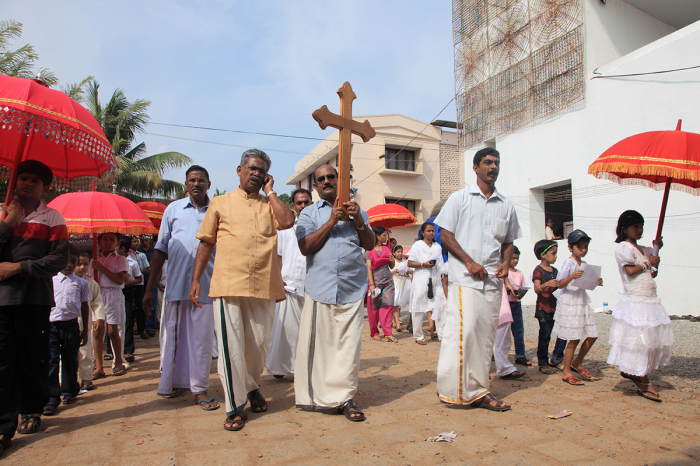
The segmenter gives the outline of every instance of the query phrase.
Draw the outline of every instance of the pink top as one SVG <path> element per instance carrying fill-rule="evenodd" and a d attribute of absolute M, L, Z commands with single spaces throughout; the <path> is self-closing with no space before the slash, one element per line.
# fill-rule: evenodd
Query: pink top
<path fill-rule="evenodd" d="M 382 245 L 382 250 L 380 255 L 374 248 L 366 252 L 371 260 L 371 266 L 373 270 L 388 264 L 393 257 L 390 249 L 387 245 Z"/>
<path fill-rule="evenodd" d="M 118 274 L 124 271 L 128 271 L 128 265 L 125 257 L 119 255 L 115 252 L 111 252 L 106 255 L 99 254 L 97 259 L 102 265 L 113 273 Z M 119 285 L 108 278 L 104 273 L 98 273 L 98 282 L 101 288 L 115 288 L 122 289 L 124 285 Z"/>
<path fill-rule="evenodd" d="M 516 270 L 514 271 L 509 269 L 508 274 L 508 278 L 512 286 L 517 290 L 521 286 L 525 285 L 524 277 L 521 271 Z M 508 295 L 508 301 L 513 302 L 520 302 L 521 300 L 516 297 L 512 295 Z"/>

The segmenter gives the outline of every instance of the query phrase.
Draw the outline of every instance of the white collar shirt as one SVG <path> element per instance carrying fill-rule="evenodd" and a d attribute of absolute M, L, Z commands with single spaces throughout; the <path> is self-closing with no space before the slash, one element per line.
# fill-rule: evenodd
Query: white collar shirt
<path fill-rule="evenodd" d="M 495 190 L 490 198 L 486 198 L 477 185 L 473 184 L 450 195 L 435 221 L 441 228 L 451 232 L 462 249 L 474 262 L 483 266 L 490 275 L 485 279 L 475 279 L 465 273 L 467 269 L 464 263 L 453 256 L 449 259 L 449 280 L 459 285 L 477 289 L 499 289 L 502 285 L 501 280 L 492 277 L 501 262 L 501 246 L 505 243 L 512 243 L 522 235 L 513 203 Z"/>
<path fill-rule="evenodd" d="M 60 322 L 75 319 L 80 315 L 82 302 L 88 302 L 92 300 L 92 296 L 90 291 L 88 282 L 72 273 L 69 275 L 65 275 L 61 271 L 53 277 L 54 298 L 56 306 L 51 309 L 49 320 L 52 322 Z"/>
<path fill-rule="evenodd" d="M 297 218 L 293 227 L 286 230 L 278 231 L 278 236 L 277 253 L 282 259 L 282 266 L 281 271 L 282 279 L 285 283 L 284 290 L 299 296 L 304 296 L 304 289 L 306 273 L 306 257 L 301 254 L 296 236 L 297 222 Z"/>

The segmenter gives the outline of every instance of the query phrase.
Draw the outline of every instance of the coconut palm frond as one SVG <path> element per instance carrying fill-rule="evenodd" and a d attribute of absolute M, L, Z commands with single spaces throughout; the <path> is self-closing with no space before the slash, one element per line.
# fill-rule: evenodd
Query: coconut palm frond
<path fill-rule="evenodd" d="M 179 152 L 170 151 L 152 155 L 139 159 L 136 163 L 139 168 L 143 170 L 149 170 L 157 172 L 162 175 L 166 170 L 174 168 L 180 168 L 192 164 L 194 160 Z"/>
<path fill-rule="evenodd" d="M 60 90 L 70 97 L 72 99 L 80 103 L 83 103 L 85 99 L 86 90 L 85 88 L 88 83 L 94 80 L 94 76 L 89 76 L 78 83 L 74 83 L 61 86 Z"/>

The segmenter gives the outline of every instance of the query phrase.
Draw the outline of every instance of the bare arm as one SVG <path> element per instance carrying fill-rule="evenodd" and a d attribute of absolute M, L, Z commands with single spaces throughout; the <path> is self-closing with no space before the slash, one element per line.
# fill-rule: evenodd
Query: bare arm
<path fill-rule="evenodd" d="M 263 190 L 265 193 L 272 208 L 275 217 L 279 224 L 279 230 L 283 230 L 291 228 L 294 224 L 294 214 L 280 199 L 276 194 L 271 195 L 269 194 L 272 190 L 274 184 L 274 180 L 272 176 L 268 174 Z"/>
<path fill-rule="evenodd" d="M 117 273 L 112 272 L 104 267 L 100 262 L 93 258 L 92 263 L 93 269 L 103 274 L 112 281 L 118 285 L 124 284 L 126 280 L 127 273 L 128 272 L 124 271 Z"/>
<path fill-rule="evenodd" d="M 159 282 L 163 266 L 169 255 L 157 249 L 154 252 L 153 260 L 150 267 L 152 273 L 150 273 L 148 282 L 144 291 L 144 296 L 142 302 L 142 307 L 148 316 L 153 308 L 153 289 L 155 284 Z"/>
<path fill-rule="evenodd" d="M 209 261 L 211 255 L 215 246 L 213 243 L 208 243 L 201 240 L 197 250 L 194 266 L 193 276 L 189 294 L 191 302 L 197 307 L 202 308 L 201 304 L 197 302 L 200 291 L 200 280 Z"/>
<path fill-rule="evenodd" d="M 343 209 L 338 206 L 338 201 L 337 198 L 335 204 L 333 207 L 329 220 L 317 230 L 298 240 L 298 245 L 303 256 L 307 256 L 316 253 L 322 246 L 330 235 L 333 228 L 339 221 L 345 219 L 345 213 Z"/>
<path fill-rule="evenodd" d="M 371 264 L 371 260 L 365 260 L 367 270 L 369 287 L 369 291 L 371 292 L 373 291 L 375 286 L 373 276 Z"/>
<path fill-rule="evenodd" d="M 469 273 L 474 279 L 486 278 L 488 274 L 483 266 L 474 262 L 463 250 L 454 237 L 453 233 L 443 228 L 441 231 L 441 240 L 444 247 L 446 247 L 449 253 L 459 260 L 464 263 Z M 511 256 L 512 254 L 512 248 L 511 250 Z"/>
<path fill-rule="evenodd" d="M 501 247 L 501 263 L 497 269 L 495 274 L 496 278 L 506 278 L 508 275 L 508 270 L 510 262 L 512 258 L 513 252 L 513 243 L 512 242 L 508 243 L 503 243 Z"/>

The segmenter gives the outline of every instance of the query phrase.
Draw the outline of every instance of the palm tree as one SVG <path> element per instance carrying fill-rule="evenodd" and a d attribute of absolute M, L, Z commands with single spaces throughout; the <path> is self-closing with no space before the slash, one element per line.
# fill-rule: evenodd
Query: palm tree
<path fill-rule="evenodd" d="M 136 134 L 144 131 L 149 121 L 147 110 L 151 102 L 140 98 L 130 103 L 121 89 L 116 89 L 105 106 L 100 103 L 98 94 L 99 84 L 92 79 L 88 83 L 84 103 L 101 126 L 115 153 L 119 167 L 113 175 L 114 191 L 132 197 L 152 197 L 156 195 L 179 198 L 184 195 L 185 189 L 184 184 L 162 178 L 167 169 L 183 167 L 192 163 L 190 158 L 181 153 L 172 151 L 147 156 L 145 143 L 141 142 L 132 147 Z"/>
<path fill-rule="evenodd" d="M 33 70 L 35 62 L 40 58 L 34 48 L 31 44 L 27 44 L 15 50 L 8 50 L 10 39 L 21 37 L 23 24 L 13 20 L 2 20 L 0 23 L 0 74 L 4 75 L 31 79 L 36 77 Z M 52 86 L 56 84 L 58 80 L 52 72 L 45 68 L 40 68 L 39 71 L 43 80 L 47 85 Z"/>

